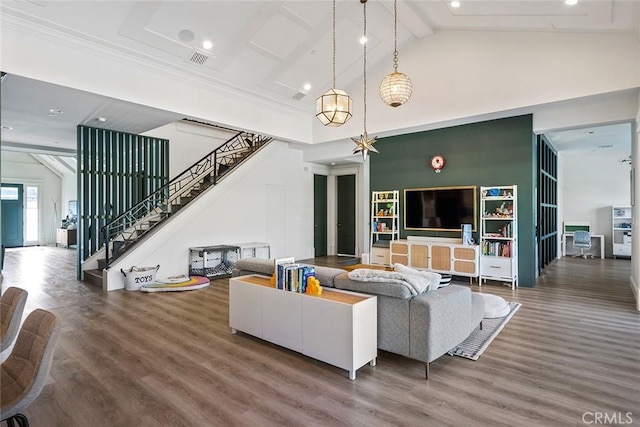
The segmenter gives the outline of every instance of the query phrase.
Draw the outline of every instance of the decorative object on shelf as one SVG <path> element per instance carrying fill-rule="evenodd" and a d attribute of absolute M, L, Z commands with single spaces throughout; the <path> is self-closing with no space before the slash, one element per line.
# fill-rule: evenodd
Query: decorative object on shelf
<path fill-rule="evenodd" d="M 322 287 L 320 284 L 319 280 L 318 280 L 314 277 L 309 277 L 307 283 L 307 285 L 305 291 L 306 294 L 315 295 L 320 296 L 318 295 L 322 295 Z"/>
<path fill-rule="evenodd" d="M 408 76 L 398 71 L 397 29 L 397 0 L 394 0 L 394 41 L 393 64 L 394 71 L 386 76 L 381 83 L 379 90 L 381 98 L 386 104 L 392 107 L 397 107 L 407 102 L 411 96 L 413 88 L 412 83 Z"/>
<path fill-rule="evenodd" d="M 440 173 L 446 164 L 446 161 L 443 155 L 435 155 L 431 158 L 430 162 L 430 166 L 436 173 Z"/>
<path fill-rule="evenodd" d="M 352 116 L 352 100 L 346 92 L 336 88 L 336 72 L 335 68 L 336 58 L 336 1 L 333 0 L 333 68 L 333 87 L 316 99 L 316 116 L 324 126 L 339 127 L 348 121 Z"/>
<path fill-rule="evenodd" d="M 366 99 L 367 93 L 367 82 L 366 73 L 367 69 L 366 54 L 367 50 L 366 41 L 363 44 L 363 66 L 364 70 L 363 77 L 364 86 L 363 93 L 363 132 L 359 138 L 355 137 L 351 139 L 356 143 L 356 147 L 353 151 L 353 154 L 361 153 L 363 157 L 363 160 L 365 160 L 369 152 L 374 152 L 378 153 L 378 150 L 373 145 L 376 141 L 377 137 L 370 138 L 367 132 L 366 126 L 367 116 L 366 117 L 367 111 Z M 359 0 L 363 5 L 363 19 L 364 25 L 363 38 L 366 40 L 367 31 L 366 30 L 366 6 L 367 0 Z"/>

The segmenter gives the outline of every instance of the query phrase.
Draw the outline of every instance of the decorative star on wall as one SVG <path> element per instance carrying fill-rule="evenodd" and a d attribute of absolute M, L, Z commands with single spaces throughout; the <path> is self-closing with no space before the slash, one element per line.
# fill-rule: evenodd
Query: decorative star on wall
<path fill-rule="evenodd" d="M 365 129 L 364 132 L 359 138 L 351 138 L 355 143 L 357 147 L 353 150 L 353 154 L 362 153 L 363 160 L 366 160 L 366 157 L 370 151 L 371 152 L 379 153 L 377 149 L 372 145 L 377 141 L 377 137 L 370 138 L 368 135 Z"/>

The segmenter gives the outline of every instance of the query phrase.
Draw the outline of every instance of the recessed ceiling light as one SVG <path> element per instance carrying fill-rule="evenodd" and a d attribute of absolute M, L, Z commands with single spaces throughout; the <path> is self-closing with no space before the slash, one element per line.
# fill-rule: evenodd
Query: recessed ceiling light
<path fill-rule="evenodd" d="M 361 36 L 359 40 L 360 44 L 364 45 L 367 41 L 367 37 L 363 35 L 364 36 Z"/>
<path fill-rule="evenodd" d="M 459 1 L 455 0 L 453 1 L 451 1 L 450 6 L 454 8 L 459 8 L 461 4 L 460 3 Z"/>
<path fill-rule="evenodd" d="M 58 141 L 54 141 L 54 144 L 60 144 L 60 142 Z"/>
<path fill-rule="evenodd" d="M 578 2 L 578 0 L 565 0 L 565 4 L 571 6 L 576 5 Z"/>
<path fill-rule="evenodd" d="M 336 162 L 331 162 L 330 164 L 331 166 L 335 166 L 336 164 Z"/>
<path fill-rule="evenodd" d="M 203 48 L 207 50 L 211 49 L 213 47 L 213 43 L 210 41 L 208 40 L 204 40 L 202 44 Z"/>
<path fill-rule="evenodd" d="M 586 135 L 590 135 L 595 133 L 595 131 L 585 131 L 584 134 Z"/>
<path fill-rule="evenodd" d="M 63 114 L 64 112 L 63 110 L 57 109 L 50 109 L 49 112 L 55 115 Z"/>
<path fill-rule="evenodd" d="M 99 122 L 103 123 L 107 121 L 107 118 L 103 117 L 98 117 L 95 119 Z"/>
<path fill-rule="evenodd" d="M 310 85 L 312 84 L 307 83 L 305 85 L 304 83 L 303 89 L 306 91 L 310 90 L 312 86 Z"/>
<path fill-rule="evenodd" d="M 12 130 L 14 129 L 10 126 L 0 126 L 0 129 L 5 130 Z"/>

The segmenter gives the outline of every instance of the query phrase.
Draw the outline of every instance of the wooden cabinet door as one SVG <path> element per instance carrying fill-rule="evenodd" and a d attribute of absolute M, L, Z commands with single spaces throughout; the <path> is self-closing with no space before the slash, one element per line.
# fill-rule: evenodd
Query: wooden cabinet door
<path fill-rule="evenodd" d="M 420 268 L 429 269 L 429 247 L 426 245 L 420 245 L 412 244 L 410 252 L 410 266 L 416 268 Z"/>
<path fill-rule="evenodd" d="M 452 255 L 450 247 L 440 246 L 435 246 L 435 245 L 431 247 L 431 270 L 438 271 L 447 272 L 451 271 L 451 261 Z"/>
<path fill-rule="evenodd" d="M 404 242 L 399 242 L 395 241 L 391 243 L 390 247 L 391 253 L 391 264 L 399 263 L 403 265 L 408 266 L 409 259 L 408 255 L 409 247 L 408 243 Z"/>

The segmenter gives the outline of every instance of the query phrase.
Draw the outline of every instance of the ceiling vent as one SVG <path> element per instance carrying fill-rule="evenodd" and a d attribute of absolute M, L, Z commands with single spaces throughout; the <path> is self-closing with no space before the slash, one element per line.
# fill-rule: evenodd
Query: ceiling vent
<path fill-rule="evenodd" d="M 303 93 L 298 91 L 293 97 L 293 99 L 298 100 L 298 101 L 302 99 L 306 95 Z"/>
<path fill-rule="evenodd" d="M 189 62 L 199 65 L 202 65 L 208 60 L 209 56 L 204 52 L 194 49 L 189 59 Z"/>
<path fill-rule="evenodd" d="M 0 82 L 4 81 L 7 75 L 7 73 L 3 72 L 1 72 L 0 77 Z"/>

